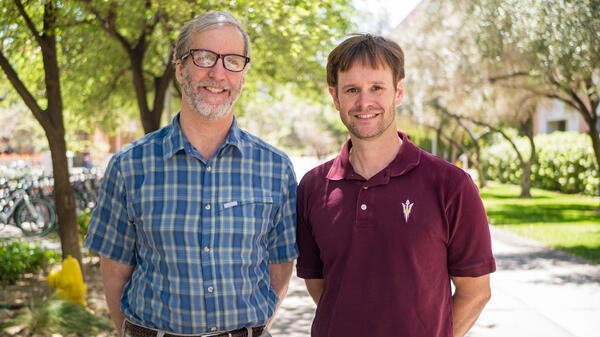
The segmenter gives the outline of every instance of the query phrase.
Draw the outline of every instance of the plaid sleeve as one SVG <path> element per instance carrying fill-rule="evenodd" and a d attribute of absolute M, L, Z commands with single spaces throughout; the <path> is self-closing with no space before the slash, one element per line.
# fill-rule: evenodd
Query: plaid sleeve
<path fill-rule="evenodd" d="M 275 224 L 269 235 L 269 263 L 274 264 L 288 262 L 294 260 L 298 255 L 298 251 L 296 241 L 296 195 L 297 183 L 291 162 L 287 161 L 283 179 L 282 178 L 281 204 L 274 218 Z"/>
<path fill-rule="evenodd" d="M 101 255 L 120 262 L 132 265 L 134 264 L 135 230 L 133 225 L 129 219 L 127 211 L 127 201 L 125 185 L 120 167 L 120 158 L 115 154 L 109 163 L 106 170 L 100 187 L 97 205 L 93 211 L 84 243 L 90 250 Z"/>

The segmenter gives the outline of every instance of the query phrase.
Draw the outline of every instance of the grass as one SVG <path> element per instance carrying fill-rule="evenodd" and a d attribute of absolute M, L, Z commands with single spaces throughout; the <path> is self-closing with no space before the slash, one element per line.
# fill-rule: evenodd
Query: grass
<path fill-rule="evenodd" d="M 498 227 L 504 228 L 523 236 L 542 242 L 550 247 L 562 250 L 600 264 L 600 214 L 597 210 L 600 205 L 600 198 L 571 194 L 565 194 L 537 189 L 531 189 L 532 198 L 528 199 L 519 198 L 520 186 L 506 185 L 490 182 L 488 186 L 481 190 L 481 195 L 491 224 Z"/>

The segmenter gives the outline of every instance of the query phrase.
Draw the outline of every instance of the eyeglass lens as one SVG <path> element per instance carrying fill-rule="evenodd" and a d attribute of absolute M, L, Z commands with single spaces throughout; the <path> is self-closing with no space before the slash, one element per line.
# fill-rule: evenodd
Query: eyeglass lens
<path fill-rule="evenodd" d="M 212 67 L 215 65 L 219 58 L 221 58 L 223 63 L 224 68 L 230 71 L 238 72 L 243 70 L 249 60 L 246 56 L 234 54 L 228 54 L 222 55 L 209 50 L 200 49 L 198 50 L 189 50 L 192 57 L 194 64 L 199 67 L 208 68 Z"/>

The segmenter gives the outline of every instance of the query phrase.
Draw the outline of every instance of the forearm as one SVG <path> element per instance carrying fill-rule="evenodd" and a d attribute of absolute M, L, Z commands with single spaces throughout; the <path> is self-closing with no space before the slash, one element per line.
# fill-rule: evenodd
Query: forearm
<path fill-rule="evenodd" d="M 319 304 L 318 303 L 324 290 L 325 284 L 323 279 L 306 279 L 305 282 L 307 289 L 308 292 L 315 304 Z"/>
<path fill-rule="evenodd" d="M 454 337 L 464 337 L 475 323 L 491 296 L 491 292 L 489 286 L 489 274 L 480 278 L 458 278 L 461 280 L 452 279 L 456 286 L 456 290 L 453 296 L 453 315 Z"/>
<path fill-rule="evenodd" d="M 271 285 L 278 297 L 278 302 L 275 311 L 273 315 L 267 324 L 267 330 L 272 325 L 275 318 L 278 310 L 281 304 L 287 293 L 292 273 L 293 267 L 293 261 L 277 264 L 270 264 L 269 267 Z"/>
<path fill-rule="evenodd" d="M 110 316 L 120 337 L 122 333 L 122 325 L 125 318 L 120 308 L 120 303 L 124 287 L 131 275 L 132 267 L 117 262 L 103 257 L 101 259 L 101 269 L 103 285 Z"/>

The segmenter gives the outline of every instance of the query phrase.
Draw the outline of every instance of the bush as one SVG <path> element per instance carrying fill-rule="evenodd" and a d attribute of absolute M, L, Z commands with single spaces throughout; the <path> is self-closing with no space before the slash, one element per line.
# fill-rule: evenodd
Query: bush
<path fill-rule="evenodd" d="M 532 186 L 538 188 L 566 193 L 580 193 L 588 195 L 599 195 L 598 187 L 600 180 L 593 150 L 589 136 L 585 134 L 572 132 L 555 132 L 550 134 L 538 135 L 533 139 L 536 145 L 537 163 L 532 169 Z M 502 183 L 519 184 L 522 171 L 515 152 L 507 141 L 502 141 L 496 144 L 484 148 L 482 152 L 482 163 L 486 179 L 494 180 Z M 529 157 L 529 145 L 525 138 L 519 138 L 515 142 L 524 156 Z"/>
<path fill-rule="evenodd" d="M 535 140 L 538 147 L 538 165 L 533 169 L 536 186 L 548 190 L 554 190 L 566 193 L 581 193 L 589 195 L 598 195 L 597 191 L 599 179 L 593 149 L 588 135 L 579 133 L 565 132 L 555 132 L 555 133 L 537 136 Z"/>
<path fill-rule="evenodd" d="M 51 265 L 61 260 L 59 254 L 53 251 L 39 247 L 30 245 L 29 243 L 19 240 L 0 240 L 0 281 L 7 282 L 12 285 L 25 274 L 32 273 L 37 273 L 46 269 Z"/>
<path fill-rule="evenodd" d="M 78 214 L 77 217 L 78 230 L 80 238 L 83 242 L 87 233 L 92 211 L 90 210 L 85 210 Z"/>

